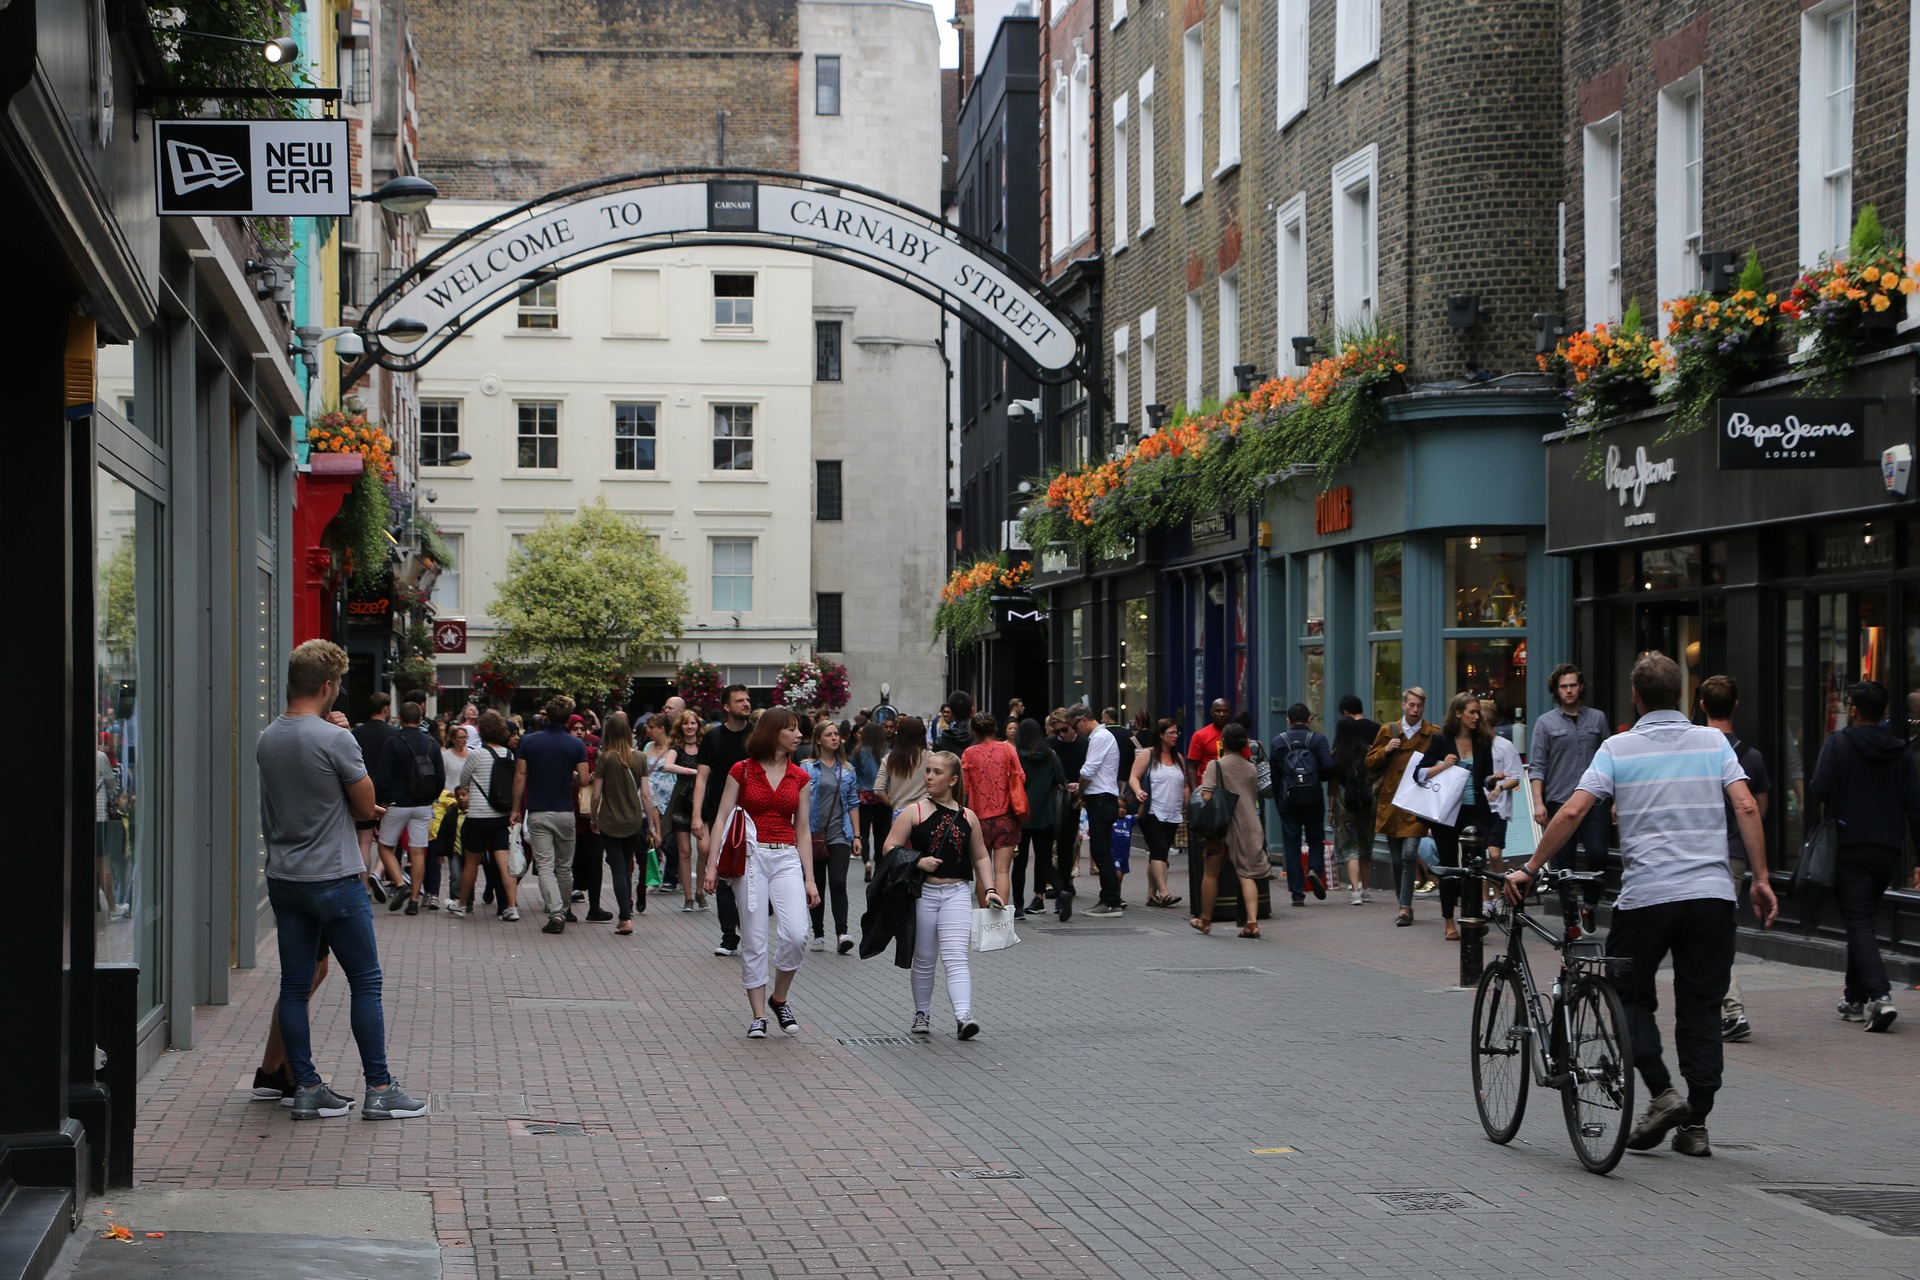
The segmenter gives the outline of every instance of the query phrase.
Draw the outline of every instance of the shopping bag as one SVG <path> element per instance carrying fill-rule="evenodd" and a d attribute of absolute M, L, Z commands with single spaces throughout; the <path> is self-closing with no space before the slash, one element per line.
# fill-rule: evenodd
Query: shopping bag
<path fill-rule="evenodd" d="M 525 845 L 525 828 L 524 824 L 509 826 L 509 854 L 508 871 L 510 876 L 517 881 L 525 876 L 528 868 L 527 852 Z"/>
<path fill-rule="evenodd" d="M 1470 780 L 1471 769 L 1463 765 L 1457 765 L 1434 774 L 1430 772 L 1425 782 L 1419 781 L 1417 765 L 1409 761 L 1391 802 L 1396 807 L 1423 820 L 1450 827 L 1456 823 L 1466 787 Z"/>
<path fill-rule="evenodd" d="M 1130 872 L 1130 853 L 1136 818 L 1131 814 L 1120 817 L 1115 821 L 1112 832 L 1111 855 L 1117 870 L 1124 874 Z"/>
<path fill-rule="evenodd" d="M 647 851 L 644 882 L 647 888 L 658 888 L 662 883 L 662 871 L 659 850 L 655 847 L 649 847 Z"/>
<path fill-rule="evenodd" d="M 974 909 L 971 926 L 971 949 L 977 952 L 989 952 L 1011 947 L 1020 941 L 1014 927 L 1014 916 L 1012 910 L 1002 907 L 986 907 Z"/>
<path fill-rule="evenodd" d="M 1806 887 L 1832 887 L 1837 853 L 1837 824 L 1831 819 L 1826 819 L 1815 825 L 1808 833 L 1791 881 L 1790 892 L 1797 895 Z"/>
<path fill-rule="evenodd" d="M 1204 800 L 1197 787 L 1188 800 L 1188 826 L 1190 834 L 1204 840 L 1223 839 L 1231 825 L 1235 807 L 1239 798 L 1237 794 L 1222 786 L 1215 786 Z"/>

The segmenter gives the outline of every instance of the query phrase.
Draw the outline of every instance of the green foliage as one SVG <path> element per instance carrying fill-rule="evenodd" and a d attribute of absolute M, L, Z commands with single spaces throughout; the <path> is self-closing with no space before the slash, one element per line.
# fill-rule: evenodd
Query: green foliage
<path fill-rule="evenodd" d="M 343 505 L 338 519 L 342 544 L 350 556 L 352 568 L 351 585 L 356 591 L 373 591 L 390 571 L 388 526 L 391 518 L 391 508 L 385 484 L 376 468 L 370 465 L 363 470 Z"/>
<path fill-rule="evenodd" d="M 1874 257 L 1888 244 L 1876 206 L 1868 204 L 1862 207 L 1857 217 L 1849 242 L 1849 261 L 1858 263 Z"/>
<path fill-rule="evenodd" d="M 1764 294 L 1766 281 L 1765 272 L 1756 248 L 1751 248 L 1736 283 L 1736 290 Z"/>
<path fill-rule="evenodd" d="M 1642 332 L 1644 325 L 1642 308 L 1636 296 L 1629 301 L 1618 326 L 1618 332 L 1624 336 L 1636 336 Z"/>
<path fill-rule="evenodd" d="M 429 556 L 443 569 L 452 569 L 458 566 L 439 526 L 430 516 L 417 513 L 414 518 L 415 531 L 422 549 Z"/>
<path fill-rule="evenodd" d="M 121 539 L 99 571 L 99 631 L 102 642 L 111 650 L 120 653 L 132 652 L 137 632 L 136 558 L 133 537 L 127 536 Z"/>
<path fill-rule="evenodd" d="M 165 84 L 215 88 L 296 88 L 314 83 L 298 60 L 293 64 L 270 65 L 260 54 L 261 44 L 289 34 L 302 7 L 298 0 L 175 0 L 171 12 L 157 7 L 151 23 L 166 66 Z M 302 100 L 220 100 L 220 114 L 225 118 L 297 118 L 309 114 L 309 104 Z M 198 116 L 206 99 L 165 97 L 159 104 L 163 115 Z M 209 39 L 208 35 L 234 39 Z M 164 83 L 156 88 L 164 95 Z"/>
<path fill-rule="evenodd" d="M 661 553 L 654 541 L 632 517 L 610 510 L 603 498 L 580 508 L 577 517 L 551 516 L 509 556 L 507 573 L 489 610 L 501 627 L 489 650 L 493 659 L 525 669 L 529 683 L 581 699 L 596 698 L 625 683 L 647 650 L 679 636 L 688 604 L 685 569 Z"/>

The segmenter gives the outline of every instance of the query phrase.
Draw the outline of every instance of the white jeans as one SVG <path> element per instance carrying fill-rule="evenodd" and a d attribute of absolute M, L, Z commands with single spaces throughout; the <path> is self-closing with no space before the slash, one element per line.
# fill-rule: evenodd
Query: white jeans
<path fill-rule="evenodd" d="M 739 912 L 743 981 L 744 990 L 768 986 L 769 902 L 773 908 L 773 921 L 779 943 L 772 962 L 779 973 L 799 970 L 810 931 L 810 917 L 798 848 L 791 845 L 763 845 L 749 840 L 746 874 L 731 881 Z"/>
<path fill-rule="evenodd" d="M 915 952 L 912 967 L 912 984 L 916 1012 L 930 1012 L 936 958 L 944 963 L 947 992 L 957 1020 L 963 1021 L 971 1015 L 971 983 L 969 952 L 974 895 L 970 882 L 944 885 L 925 884 L 917 905 Z"/>

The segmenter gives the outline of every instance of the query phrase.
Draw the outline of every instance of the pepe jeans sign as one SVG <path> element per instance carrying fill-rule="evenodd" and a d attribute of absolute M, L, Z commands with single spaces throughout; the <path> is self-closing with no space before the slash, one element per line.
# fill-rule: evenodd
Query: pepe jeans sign
<path fill-rule="evenodd" d="M 198 121 L 156 121 L 154 130 L 157 212 L 162 216 L 345 216 L 351 213 L 348 160 L 348 126 L 344 120 L 220 122 Z"/>
<path fill-rule="evenodd" d="M 1866 465 L 1863 417 L 1866 402 L 1860 399 L 1728 399 L 1719 401 L 1719 469 L 1726 470 L 1788 469 L 1857 467 Z"/>
<path fill-rule="evenodd" d="M 1636 511 L 1626 516 L 1624 522 L 1627 527 L 1655 524 L 1654 512 L 1640 511 L 1649 486 L 1672 482 L 1677 476 L 1677 464 L 1673 458 L 1655 459 L 1649 456 L 1645 446 L 1636 447 L 1633 458 L 1623 463 L 1620 447 L 1611 445 L 1607 449 L 1603 479 L 1605 487 L 1614 494 L 1618 505 L 1625 506 L 1630 500 Z"/>

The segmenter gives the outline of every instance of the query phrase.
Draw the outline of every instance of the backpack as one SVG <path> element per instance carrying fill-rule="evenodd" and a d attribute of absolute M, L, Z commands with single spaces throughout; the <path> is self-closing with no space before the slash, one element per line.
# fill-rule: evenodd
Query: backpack
<path fill-rule="evenodd" d="M 1375 794 L 1370 773 L 1362 760 L 1357 762 L 1349 769 L 1342 783 L 1342 799 L 1349 813 L 1362 813 L 1375 804 Z"/>
<path fill-rule="evenodd" d="M 487 804 L 501 815 L 509 815 L 513 807 L 513 790 L 516 755 L 511 749 L 503 749 L 502 754 L 496 755 L 491 747 L 483 745 L 483 749 L 493 762 L 486 790 Z"/>
<path fill-rule="evenodd" d="M 1285 737 L 1287 749 L 1282 764 L 1282 776 L 1285 804 L 1296 809 L 1317 808 L 1320 778 L 1318 761 L 1310 745 L 1310 738 L 1295 738 L 1291 730 Z"/>
<path fill-rule="evenodd" d="M 436 750 L 429 739 L 429 753 L 423 754 L 410 743 L 408 749 L 412 757 L 412 767 L 409 783 L 409 793 L 412 803 L 417 806 L 430 805 L 436 802 L 444 789 L 441 782 L 441 764 Z"/>

